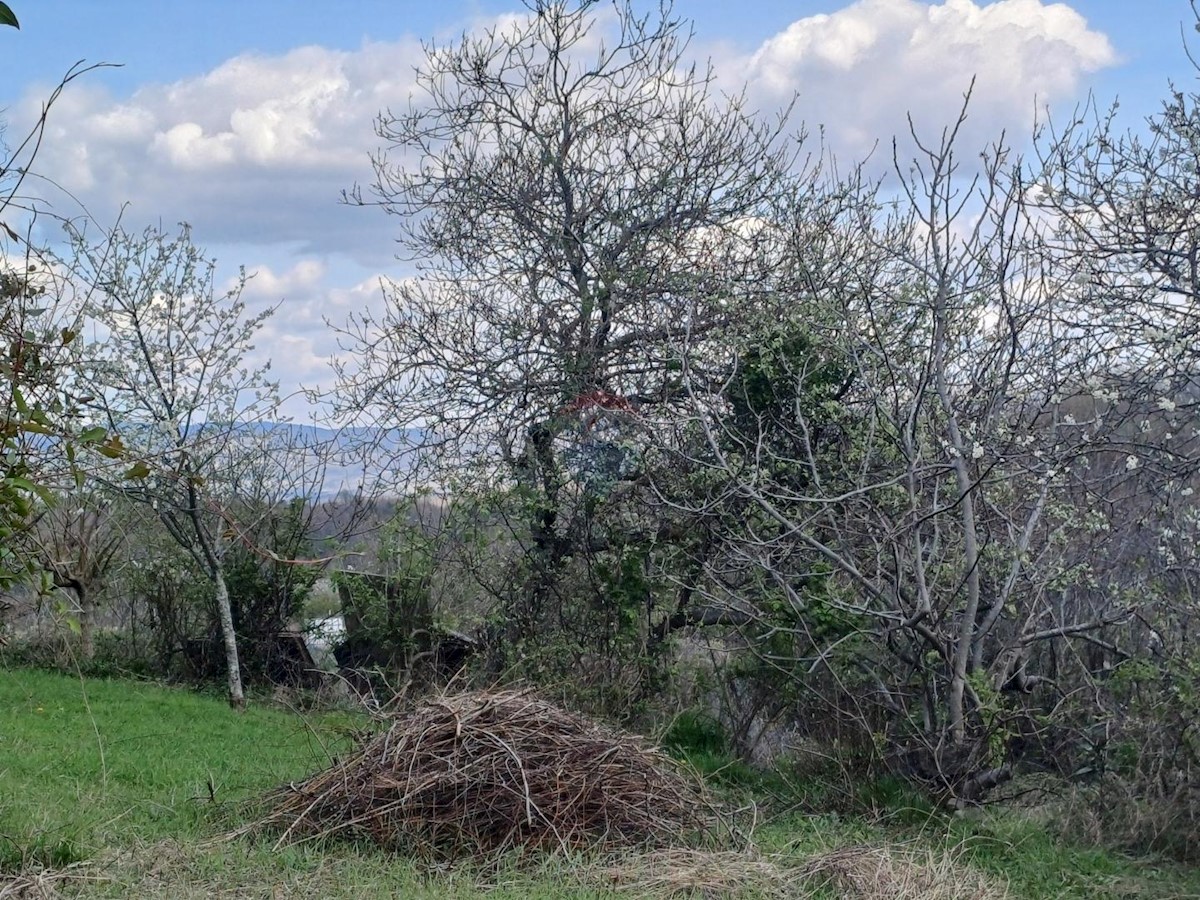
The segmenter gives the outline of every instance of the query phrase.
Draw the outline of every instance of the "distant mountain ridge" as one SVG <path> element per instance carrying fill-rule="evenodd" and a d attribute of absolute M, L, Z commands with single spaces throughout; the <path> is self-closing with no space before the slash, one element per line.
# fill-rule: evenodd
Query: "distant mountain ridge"
<path fill-rule="evenodd" d="M 324 481 L 319 493 L 319 499 L 329 499 L 345 492 L 356 490 L 370 474 L 377 480 L 386 473 L 386 480 L 399 480 L 411 470 L 414 454 L 426 436 L 422 428 L 386 428 L 371 426 L 349 426 L 336 429 L 312 424 L 283 422 L 259 422 L 246 425 L 246 429 L 258 434 L 278 437 L 284 445 L 322 447 L 328 454 Z"/>

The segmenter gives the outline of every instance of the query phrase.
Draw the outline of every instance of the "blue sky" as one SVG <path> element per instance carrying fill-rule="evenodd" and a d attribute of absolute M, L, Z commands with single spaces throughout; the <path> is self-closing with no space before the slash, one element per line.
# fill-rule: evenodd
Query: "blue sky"
<path fill-rule="evenodd" d="M 21 32 L 0 28 L 0 101 L 11 137 L 27 123 L 59 76 L 76 61 L 121 63 L 121 68 L 93 72 L 73 85 L 55 110 L 38 170 L 82 200 L 100 222 L 110 221 L 125 204 L 127 226 L 186 220 L 232 274 L 240 263 L 256 274 L 247 296 L 253 305 L 282 304 L 259 344 L 286 383 L 327 381 L 327 361 L 338 349 L 322 318 L 341 320 L 352 309 L 379 303 L 378 279 L 405 274 L 391 259 L 393 222 L 377 212 L 339 206 L 338 191 L 370 176 L 367 153 L 376 147 L 371 118 L 384 104 L 405 104 L 423 38 L 445 39 L 522 9 L 521 3 L 492 0 L 298 2 L 294 0 L 8 0 L 23 24 Z M 971 76 L 979 76 L 967 140 L 984 145 L 1002 129 L 1024 136 L 1038 107 L 1067 111 L 1093 90 L 1104 103 L 1120 95 L 1124 122 L 1132 124 L 1154 111 L 1172 79 L 1182 90 L 1194 89 L 1196 75 L 1182 51 L 1181 28 L 1200 46 L 1187 0 L 1074 0 L 1058 4 L 1033 0 L 742 0 L 677 0 L 675 13 L 695 21 L 694 55 L 712 58 L 723 87 L 738 88 L 745 81 L 754 104 L 769 110 L 799 92 L 798 115 L 811 125 L 822 124 L 840 157 L 855 158 L 904 127 L 904 111 L 911 110 L 920 127 L 936 132 L 952 117 Z"/>
<path fill-rule="evenodd" d="M 98 76 L 120 94 L 148 81 L 169 81 L 201 74 L 234 55 L 247 52 L 273 54 L 311 43 L 351 51 L 367 40 L 392 40 L 407 34 L 423 38 L 452 34 L 499 13 L 520 8 L 520 3 L 473 0 L 441 0 L 437 3 L 396 0 L 350 0 L 321 4 L 291 0 L 210 0 L 203 4 L 158 0 L 14 0 L 10 4 L 23 22 L 22 36 L 8 35 L 0 46 L 0 83 L 11 87 L 55 78 L 76 60 L 120 62 L 124 69 Z M 1107 35 L 1122 58 L 1121 66 L 1094 79 L 1097 89 L 1141 96 L 1158 90 L 1168 77 L 1191 77 L 1180 51 L 1180 22 L 1192 33 L 1187 0 L 1074 0 L 1068 4 L 1093 27 Z M 750 0 L 741 4 L 717 0 L 689 0 L 677 4 L 676 12 L 695 21 L 698 42 L 727 42 L 748 50 L 802 17 L 836 12 L 851 4 L 837 0 Z"/>

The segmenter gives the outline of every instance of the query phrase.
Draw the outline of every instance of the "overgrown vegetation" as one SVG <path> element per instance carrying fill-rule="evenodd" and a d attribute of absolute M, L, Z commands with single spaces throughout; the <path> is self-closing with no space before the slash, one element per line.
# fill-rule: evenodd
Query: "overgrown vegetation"
<path fill-rule="evenodd" d="M 872 801 L 839 813 L 782 812 L 779 776 L 773 793 L 736 791 L 731 797 L 757 799 L 778 811 L 751 834 L 753 849 L 602 856 L 503 857 L 489 866 L 427 867 L 410 858 L 344 839 L 276 846 L 274 834 L 260 839 L 222 837 L 244 825 L 249 801 L 319 769 L 352 747 L 352 737 L 369 723 L 361 715 L 327 714 L 303 716 L 253 703 L 243 716 L 231 716 L 217 691 L 204 695 L 123 680 L 86 679 L 24 670 L 7 670 L 0 682 L 0 732 L 5 746 L 0 814 L 0 886 L 15 882 L 16 871 L 65 897 L 198 897 L 236 890 L 239 897 L 269 893 L 276 886 L 321 897 L 471 897 L 482 889 L 501 897 L 679 896 L 673 890 L 713 888 L 747 897 L 907 896 L 877 892 L 909 880 L 915 886 L 938 884 L 942 893 L 911 893 L 912 897 L 965 897 L 982 888 L 999 897 L 1047 898 L 1191 895 L 1200 889 L 1196 874 L 1159 861 L 1133 860 L 1055 840 L 1044 823 L 999 811 L 956 818 L 928 810 L 919 818 L 905 812 L 906 796 L 877 794 Z M 854 880 L 879 870 L 891 873 L 875 890 Z M 797 798 L 818 793 L 812 782 L 792 782 Z M 817 886 L 826 875 L 838 879 L 839 889 L 822 892 Z M 690 743 L 718 747 L 691 734 Z"/>
<path fill-rule="evenodd" d="M 855 169 L 797 155 L 782 122 L 771 126 L 714 90 L 710 72 L 685 66 L 685 24 L 617 3 L 615 19 L 602 24 L 591 6 L 548 2 L 512 27 L 430 49 L 409 112 L 381 117 L 373 204 L 400 215 L 403 250 L 426 263 L 421 276 L 391 285 L 380 316 L 352 319 L 345 336 L 359 352 L 341 368 L 345 412 L 427 424 L 414 480 L 452 484 L 506 526 L 490 557 L 468 567 L 495 609 L 493 674 L 549 684 L 614 717 L 637 723 L 680 681 L 685 658 L 707 653 L 707 698 L 746 756 L 789 726 L 821 744 L 836 740 L 950 808 L 977 804 L 1024 769 L 1083 779 L 1118 767 L 1147 804 L 1169 805 L 1180 839 L 1196 830 L 1197 749 L 1193 733 L 1146 715 L 1122 683 L 1145 665 L 1158 680 L 1187 695 L 1195 612 L 1192 557 L 1197 436 L 1196 277 L 1196 97 L 1174 92 L 1141 138 L 1089 109 L 1060 129 L 1041 128 L 1028 156 L 1000 142 L 978 154 L 957 138 L 971 105 L 932 143 L 913 133 L 914 157 L 894 159 L 894 195 Z M 1153 719 L 1154 740 L 1111 741 L 1115 729 L 1131 736 Z M 608 29 L 604 50 L 583 49 L 592 30 Z M 1143 763 L 1118 762 L 1119 748 L 1141 748 Z"/>
<path fill-rule="evenodd" d="M 871 876 L 902 891 L 966 860 L 1035 897 L 1095 893 L 1097 880 L 1135 878 L 1113 850 L 1200 862 L 1200 658 L 1196 548 L 1200 540 L 1200 96 L 1173 90 L 1142 130 L 1125 134 L 1097 107 L 1037 130 L 1029 149 L 961 146 L 970 100 L 935 142 L 912 133 L 913 159 L 896 153 L 886 187 L 855 166 L 804 153 L 806 136 L 785 110 L 769 121 L 689 61 L 688 26 L 669 9 L 540 0 L 499 29 L 428 47 L 409 109 L 380 116 L 372 198 L 356 189 L 346 199 L 398 215 L 401 250 L 423 264 L 418 276 L 387 285 L 380 313 L 354 313 L 344 327 L 337 396 L 315 398 L 342 420 L 376 422 L 327 440 L 280 422 L 280 388 L 250 352 L 271 311 L 251 315 L 241 300 L 244 272 L 225 291 L 190 232 L 69 229 L 66 247 L 39 248 L 18 200 L 47 119 L 0 166 L 0 600 L 8 665 L 56 667 L 81 675 L 77 700 L 54 677 L 10 670 L 13 799 L 4 798 L 1 864 L 13 870 L 91 860 L 134 842 L 179 841 L 183 865 L 217 865 L 218 852 L 183 845 L 218 826 L 210 812 L 327 763 L 326 730 L 264 709 L 221 720 L 202 697 L 97 677 L 129 674 L 224 688 L 231 706 L 275 687 L 307 702 L 348 685 L 378 707 L 406 703 L 444 688 L 533 688 L 566 709 L 654 733 L 728 795 L 773 817 L 739 862 L 678 845 L 605 876 L 636 891 L 700 890 L 721 866 L 746 875 L 739 887 L 785 897 L 791 883 L 863 893 Z M 272 862 L 254 842 L 236 843 L 239 863 L 324 883 L 310 851 L 289 849 Z M 378 755 L 329 783 L 360 788 L 378 775 L 402 799 L 410 786 L 382 761 L 407 732 L 366 744 Z M 329 576 L 322 609 L 339 628 L 322 672 L 309 642 L 315 584 Z M 520 844 L 503 799 L 534 802 L 499 777 L 487 797 L 498 845 Z M 801 814 L 872 847 L 816 859 Z M 324 471 L 347 454 L 367 469 L 357 494 L 323 495 Z M 539 757 L 540 799 L 564 797 L 554 755 Z M 469 713 L 445 701 L 455 728 L 431 735 L 447 762 Z M 337 816 L 384 827 L 355 805 L 369 789 L 334 795 Z M 410 845 L 431 834 L 425 806 L 401 820 Z M 1016 811 L 1012 799 L 1031 778 L 1044 781 L 1037 809 Z M 581 850 L 546 821 L 533 846 Z M 518 756 L 494 727 L 490 773 Z M 309 791 L 287 810 L 300 823 L 323 796 Z M 373 874 L 375 850 L 336 851 Z M 160 706 L 162 732 L 141 730 Z M 462 807 L 458 823 L 492 821 Z M 309 830 L 337 831 L 334 813 Z"/>

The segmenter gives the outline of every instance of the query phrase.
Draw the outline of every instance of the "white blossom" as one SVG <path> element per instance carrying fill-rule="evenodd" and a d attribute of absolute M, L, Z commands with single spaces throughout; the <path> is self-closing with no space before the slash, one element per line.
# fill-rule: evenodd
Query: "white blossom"
<path fill-rule="evenodd" d="M 1177 408 L 1175 402 L 1169 398 L 1164 397 L 1159 399 L 1158 404 L 1159 409 L 1166 411 L 1173 411 Z"/>
<path fill-rule="evenodd" d="M 1125 467 L 1127 471 L 1132 471 L 1138 468 L 1140 461 L 1136 455 L 1130 454 L 1126 460 Z"/>

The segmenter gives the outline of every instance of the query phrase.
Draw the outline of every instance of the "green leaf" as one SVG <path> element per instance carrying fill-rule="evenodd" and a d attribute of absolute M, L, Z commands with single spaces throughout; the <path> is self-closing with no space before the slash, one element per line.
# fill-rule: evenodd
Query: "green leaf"
<path fill-rule="evenodd" d="M 130 480 L 144 478 L 151 474 L 150 468 L 143 462 L 139 461 L 132 466 L 124 475 L 124 478 Z"/>
<path fill-rule="evenodd" d="M 9 476 L 4 479 L 5 489 L 21 491 L 35 495 L 48 505 L 53 502 L 53 492 L 47 487 L 22 476 Z M 27 513 L 29 507 L 27 503 L 18 504 L 25 507 Z"/>
<path fill-rule="evenodd" d="M 0 25 L 7 25 L 19 29 L 19 22 L 9 6 L 2 0 L 0 0 Z"/>
<path fill-rule="evenodd" d="M 66 328 L 61 329 L 61 344 L 65 346 L 71 343 L 78 336 L 78 332 L 74 330 Z"/>
<path fill-rule="evenodd" d="M 119 435 L 110 438 L 97 448 L 99 453 L 103 456 L 110 459 L 115 459 L 120 457 L 125 453 L 125 448 Z"/>
<path fill-rule="evenodd" d="M 86 430 L 80 434 L 78 440 L 82 443 L 98 443 L 104 440 L 107 436 L 107 430 L 102 426 L 96 426 Z"/>
<path fill-rule="evenodd" d="M 76 488 L 81 490 L 84 486 L 86 478 L 85 472 L 77 463 L 77 459 L 76 450 L 74 444 L 68 442 L 65 446 L 65 450 L 70 472 Z"/>

